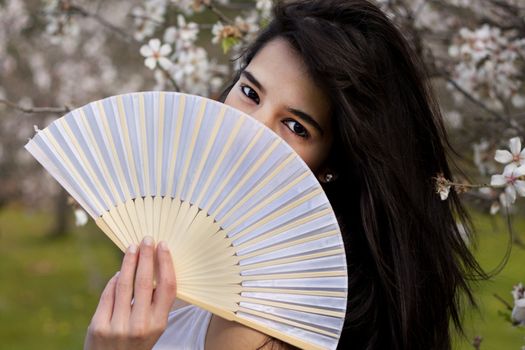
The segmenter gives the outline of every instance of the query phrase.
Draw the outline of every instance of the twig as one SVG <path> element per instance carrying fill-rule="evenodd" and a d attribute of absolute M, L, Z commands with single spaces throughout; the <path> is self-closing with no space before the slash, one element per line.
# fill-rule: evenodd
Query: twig
<path fill-rule="evenodd" d="M 159 65 L 158 67 L 162 73 L 166 76 L 173 86 L 174 90 L 177 92 L 181 91 L 180 88 L 177 83 L 169 72 Z"/>
<path fill-rule="evenodd" d="M 212 0 L 208 1 L 210 2 L 205 1 L 204 4 L 208 9 L 218 16 L 219 19 L 224 22 L 230 24 L 234 24 L 234 21 L 232 20 L 223 13 L 214 5 Z"/>
<path fill-rule="evenodd" d="M 13 102 L 4 99 L 0 99 L 0 104 L 3 104 L 15 109 L 29 114 L 36 113 L 46 113 L 63 114 L 67 113 L 71 110 L 68 106 L 60 107 L 31 107 L 29 108 L 21 106 Z"/>
<path fill-rule="evenodd" d="M 69 11 L 74 14 L 75 12 L 85 17 L 93 18 L 103 26 L 113 31 L 119 35 L 127 42 L 132 42 L 136 41 L 132 36 L 120 27 L 114 25 L 101 16 L 97 13 L 90 12 L 87 10 L 77 5 L 71 5 Z"/>
<path fill-rule="evenodd" d="M 459 85 L 458 83 L 447 75 L 441 72 L 440 75 L 456 89 L 470 101 L 478 106 L 487 112 L 491 115 L 495 117 L 517 131 L 524 132 L 524 129 L 519 124 L 512 120 L 489 108 L 482 102 L 473 96 Z"/>
<path fill-rule="evenodd" d="M 156 20 L 149 16 L 143 15 L 128 14 L 127 17 L 129 17 L 135 19 L 135 18 L 140 19 L 147 21 L 153 22 L 154 23 L 158 25 L 162 25 L 163 23 Z"/>
<path fill-rule="evenodd" d="M 513 309 L 512 305 L 505 300 L 505 299 L 498 295 L 499 294 L 494 293 L 493 296 L 497 299 L 502 303 L 503 303 L 508 311 L 512 311 Z"/>

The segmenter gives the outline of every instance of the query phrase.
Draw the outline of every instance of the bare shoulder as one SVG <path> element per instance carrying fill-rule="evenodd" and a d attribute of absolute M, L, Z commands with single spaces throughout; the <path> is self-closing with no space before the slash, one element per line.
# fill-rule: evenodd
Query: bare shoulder
<path fill-rule="evenodd" d="M 210 321 L 206 337 L 205 346 L 205 350 L 237 350 L 256 349 L 267 350 L 271 349 L 278 350 L 282 350 L 289 349 L 285 346 L 280 346 L 276 343 L 272 348 L 271 344 L 263 346 L 269 337 L 262 333 L 235 322 L 226 320 L 214 315 L 213 315 Z"/>

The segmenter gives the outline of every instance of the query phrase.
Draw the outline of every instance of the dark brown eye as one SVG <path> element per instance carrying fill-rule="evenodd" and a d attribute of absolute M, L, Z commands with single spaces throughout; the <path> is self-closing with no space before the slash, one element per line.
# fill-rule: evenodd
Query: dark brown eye
<path fill-rule="evenodd" d="M 299 137 L 306 138 L 309 136 L 308 132 L 301 124 L 294 120 L 290 119 L 286 120 L 282 123 L 285 123 L 291 131 L 298 135 Z"/>
<path fill-rule="evenodd" d="M 243 94 L 252 100 L 257 104 L 259 104 L 260 100 L 259 96 L 258 96 L 257 92 L 250 87 L 246 85 L 241 85 L 241 90 Z"/>

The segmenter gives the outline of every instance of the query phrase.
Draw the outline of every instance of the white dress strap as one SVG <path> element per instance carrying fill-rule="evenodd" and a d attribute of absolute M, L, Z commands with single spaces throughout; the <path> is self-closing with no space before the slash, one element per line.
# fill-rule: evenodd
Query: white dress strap
<path fill-rule="evenodd" d="M 189 305 L 170 312 L 168 319 L 168 324 L 166 329 L 153 348 L 153 350 L 204 350 L 206 336 L 212 313 L 193 305 Z"/>

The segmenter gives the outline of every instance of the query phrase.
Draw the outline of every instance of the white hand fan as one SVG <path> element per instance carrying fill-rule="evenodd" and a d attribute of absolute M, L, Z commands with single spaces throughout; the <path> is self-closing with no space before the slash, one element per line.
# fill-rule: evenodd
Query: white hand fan
<path fill-rule="evenodd" d="M 166 240 L 173 255 L 179 298 L 210 311 L 226 319 L 238 322 L 299 347 L 310 349 L 336 348 L 345 316 L 347 288 L 346 260 L 340 231 L 333 211 L 320 185 L 305 163 L 285 141 L 261 123 L 237 110 L 215 101 L 197 96 L 165 92 L 143 92 L 116 96 L 90 103 L 67 114 L 36 134 L 25 147 L 81 205 L 121 250 L 141 241 L 144 236 L 152 235 L 156 241 Z"/>

